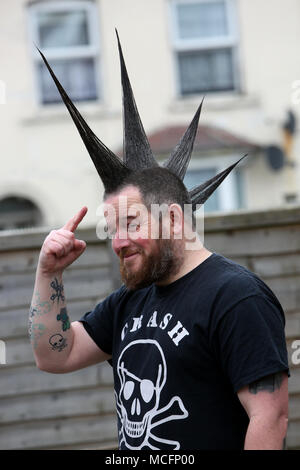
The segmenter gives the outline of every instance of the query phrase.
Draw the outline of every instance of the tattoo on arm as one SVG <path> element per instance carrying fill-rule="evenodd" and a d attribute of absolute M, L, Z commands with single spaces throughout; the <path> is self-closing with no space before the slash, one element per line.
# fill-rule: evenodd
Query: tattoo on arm
<path fill-rule="evenodd" d="M 44 324 L 40 323 L 33 323 L 29 328 L 29 336 L 33 349 L 36 349 L 38 345 L 40 339 L 44 334 L 46 332 L 46 328 Z"/>
<path fill-rule="evenodd" d="M 60 285 L 57 279 L 56 277 L 52 283 L 51 281 L 50 285 L 55 292 L 56 293 L 52 294 L 50 298 L 53 302 L 57 299 L 57 304 L 61 298 L 62 302 L 63 301 L 65 300 L 64 291 L 64 287 L 62 283 Z"/>
<path fill-rule="evenodd" d="M 36 307 L 35 309 L 31 304 L 29 313 L 28 328 L 28 333 L 31 340 L 32 337 L 32 332 L 33 318 L 35 315 L 37 311 Z"/>
<path fill-rule="evenodd" d="M 34 299 L 30 308 L 30 317 L 37 316 L 39 317 L 44 315 L 50 312 L 52 307 L 52 304 L 48 301 L 43 301 L 41 300 L 39 291 L 34 292 Z"/>
<path fill-rule="evenodd" d="M 261 391 L 267 391 L 271 393 L 273 393 L 275 390 L 280 389 L 283 379 L 283 373 L 281 372 L 277 372 L 279 373 L 272 374 L 264 377 L 249 384 L 249 392 L 253 394 L 256 394 Z"/>
<path fill-rule="evenodd" d="M 40 314 L 37 308 L 35 308 L 31 305 L 29 313 L 28 330 L 29 337 L 33 348 L 36 349 L 40 338 L 42 337 L 45 332 L 46 328 L 44 324 L 42 323 L 37 323 L 33 318 Z"/>
<path fill-rule="evenodd" d="M 60 321 L 61 319 L 62 323 L 62 330 L 65 331 L 68 329 L 70 329 L 70 321 L 67 313 L 67 309 L 66 308 L 62 308 L 59 315 L 57 315 L 57 320 Z"/>
<path fill-rule="evenodd" d="M 66 338 L 63 338 L 61 334 L 55 334 L 51 336 L 49 340 L 49 344 L 51 345 L 51 349 L 54 351 L 56 351 L 61 352 L 66 346 L 67 348 L 67 342 Z"/>

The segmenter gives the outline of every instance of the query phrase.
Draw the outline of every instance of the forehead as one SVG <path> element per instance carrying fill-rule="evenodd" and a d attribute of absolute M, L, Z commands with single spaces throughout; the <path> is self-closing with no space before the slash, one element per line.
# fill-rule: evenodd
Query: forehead
<path fill-rule="evenodd" d="M 129 208 L 137 205 L 141 205 L 145 207 L 142 198 L 141 194 L 138 188 L 133 186 L 129 186 L 124 188 L 124 189 L 117 193 L 112 195 L 105 199 L 104 204 L 105 209 L 110 206 L 113 207 L 117 214 L 120 210 L 128 212 Z"/>

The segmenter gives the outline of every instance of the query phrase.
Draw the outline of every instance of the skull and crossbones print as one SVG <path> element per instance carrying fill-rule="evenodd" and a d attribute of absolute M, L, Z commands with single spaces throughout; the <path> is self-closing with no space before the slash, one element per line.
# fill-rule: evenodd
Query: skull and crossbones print
<path fill-rule="evenodd" d="M 128 344 L 120 354 L 117 365 L 117 372 L 120 386 L 119 391 L 115 392 L 118 417 L 120 421 L 119 440 L 120 448 L 123 444 L 129 449 L 140 449 L 144 448 L 159 449 L 161 444 L 172 449 L 180 449 L 180 442 L 161 438 L 155 435 L 154 428 L 168 421 L 187 418 L 188 413 L 182 401 L 178 396 L 174 396 L 165 407 L 160 407 L 161 392 L 167 380 L 167 367 L 165 357 L 161 347 L 157 341 L 148 339 L 149 340 L 135 340 Z M 147 370 L 140 362 L 147 352 L 151 357 L 151 370 Z M 140 365 L 138 369 L 129 358 L 136 358 Z"/>

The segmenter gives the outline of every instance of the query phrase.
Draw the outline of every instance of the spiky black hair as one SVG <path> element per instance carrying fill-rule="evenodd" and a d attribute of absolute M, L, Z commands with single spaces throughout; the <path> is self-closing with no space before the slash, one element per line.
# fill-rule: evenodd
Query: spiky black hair
<path fill-rule="evenodd" d="M 118 32 L 116 31 L 120 60 L 123 95 L 123 111 L 124 131 L 123 144 L 124 150 L 123 161 L 104 145 L 92 131 L 62 87 L 42 52 L 38 49 L 44 62 L 47 67 L 66 106 L 78 130 L 104 185 L 105 193 L 109 194 L 118 190 L 124 180 L 135 171 L 159 166 L 153 154 L 139 115 L 126 67 Z M 167 161 L 163 166 L 176 175 L 183 181 L 192 153 L 203 102 L 202 100 L 189 126 Z M 193 210 L 195 212 L 197 204 L 203 204 L 217 188 L 232 170 L 246 155 L 238 161 L 207 181 L 188 192 L 192 202 Z"/>

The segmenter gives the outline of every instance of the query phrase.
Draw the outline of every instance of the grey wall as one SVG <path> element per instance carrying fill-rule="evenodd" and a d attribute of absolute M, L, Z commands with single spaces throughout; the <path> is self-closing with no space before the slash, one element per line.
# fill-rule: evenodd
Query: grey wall
<path fill-rule="evenodd" d="M 114 448 L 118 445 L 111 368 L 107 363 L 64 375 L 49 374 L 38 370 L 35 366 L 27 334 L 28 311 L 32 294 L 35 270 L 40 247 L 48 232 L 28 231 L 10 233 L 0 232 L 0 339 L 6 341 L 7 365 L 0 365 L 0 449 L 72 449 Z M 286 334 L 292 375 L 289 381 L 290 411 L 287 448 L 300 448 L 300 365 L 291 364 L 292 342 L 300 338 L 300 208 L 295 208 L 254 213 L 244 212 L 219 216 L 208 216 L 205 220 L 205 245 L 211 250 L 222 254 L 244 265 L 264 279 L 281 301 L 286 314 Z M 89 243 L 85 254 L 66 271 L 64 279 L 68 308 L 72 320 L 78 319 L 111 291 L 116 275 L 106 243 L 98 240 L 94 230 L 83 230 L 77 235 Z"/>

